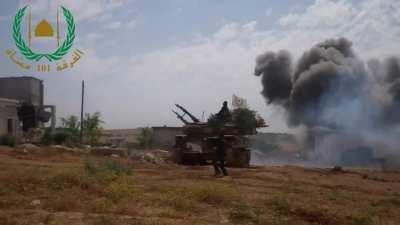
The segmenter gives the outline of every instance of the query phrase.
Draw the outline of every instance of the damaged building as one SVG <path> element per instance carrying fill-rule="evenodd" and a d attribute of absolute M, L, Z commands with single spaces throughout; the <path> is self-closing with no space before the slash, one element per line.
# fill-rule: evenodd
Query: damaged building
<path fill-rule="evenodd" d="M 24 135 L 22 134 L 34 128 L 43 127 L 45 123 L 51 121 L 51 126 L 54 130 L 56 120 L 55 113 L 55 106 L 44 104 L 44 86 L 42 80 L 32 77 L 0 77 L 0 135 L 10 135 L 19 139 Z"/>
<path fill-rule="evenodd" d="M 19 102 L 16 100 L 4 98 L 0 98 L 0 136 L 6 135 L 10 135 L 16 137 L 20 137 L 21 135 L 22 130 L 20 128 L 20 124 L 18 116 L 18 108 Z"/>

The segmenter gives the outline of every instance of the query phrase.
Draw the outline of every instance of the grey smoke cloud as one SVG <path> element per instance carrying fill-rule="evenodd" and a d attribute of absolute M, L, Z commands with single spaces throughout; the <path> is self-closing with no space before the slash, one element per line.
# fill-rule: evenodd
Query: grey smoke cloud
<path fill-rule="evenodd" d="M 380 126 L 394 122 L 400 122 L 395 115 L 399 112 L 400 98 L 400 58 L 391 57 L 382 61 L 375 59 L 366 64 L 356 56 L 352 48 L 352 43 L 343 37 L 338 39 L 330 39 L 316 45 L 304 53 L 293 68 L 290 54 L 286 51 L 275 52 L 268 52 L 259 56 L 256 61 L 255 75 L 262 77 L 261 81 L 263 86 L 262 94 L 265 98 L 268 104 L 279 105 L 286 109 L 288 115 L 287 120 L 289 126 L 295 126 L 304 125 L 308 127 L 323 126 L 334 128 L 345 128 L 351 125 L 355 127 L 366 126 Z M 383 96 L 389 96 L 389 102 L 382 102 L 373 96 Z M 379 82 L 371 77 L 381 77 Z"/>
<path fill-rule="evenodd" d="M 287 124 L 292 127 L 303 125 L 311 132 L 324 128 L 333 133 L 326 135 L 315 147 L 316 154 L 320 156 L 320 160 L 330 163 L 337 163 L 342 156 L 343 151 L 351 149 L 368 149 L 364 146 L 374 146 L 373 149 L 385 153 L 386 157 L 393 158 L 390 154 L 395 154 L 395 159 L 400 159 L 398 148 L 400 142 L 397 138 L 400 126 L 400 57 L 391 57 L 384 59 L 373 59 L 366 63 L 359 59 L 352 49 L 352 43 L 343 37 L 338 39 L 330 39 L 316 45 L 304 53 L 293 67 L 290 54 L 286 51 L 275 52 L 268 52 L 259 56 L 256 61 L 255 75 L 260 76 L 263 89 L 261 93 L 266 100 L 267 104 L 276 105 L 285 109 L 287 116 Z"/>

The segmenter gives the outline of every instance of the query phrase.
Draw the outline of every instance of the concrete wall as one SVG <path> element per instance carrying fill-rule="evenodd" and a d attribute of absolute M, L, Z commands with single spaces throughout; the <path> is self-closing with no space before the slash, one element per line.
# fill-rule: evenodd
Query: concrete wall
<path fill-rule="evenodd" d="M 43 85 L 42 81 L 36 78 L 32 77 L 4 77 L 0 79 L 0 97 L 2 98 L 13 99 L 30 103 L 37 107 L 43 106 Z"/>
<path fill-rule="evenodd" d="M 182 127 L 152 127 L 153 131 L 154 145 L 157 147 L 167 150 L 172 150 L 175 143 L 175 136 L 183 134 L 182 129 Z"/>
<path fill-rule="evenodd" d="M 118 129 L 104 130 L 102 131 L 102 135 L 99 141 L 101 145 L 124 147 L 129 143 L 131 143 L 136 142 L 138 137 L 139 137 L 141 131 L 141 127 L 136 129 Z"/>
<path fill-rule="evenodd" d="M 18 101 L 8 99 L 0 98 L 0 136 L 8 134 L 13 136 L 17 138 L 21 137 L 22 133 L 17 113 Z"/>

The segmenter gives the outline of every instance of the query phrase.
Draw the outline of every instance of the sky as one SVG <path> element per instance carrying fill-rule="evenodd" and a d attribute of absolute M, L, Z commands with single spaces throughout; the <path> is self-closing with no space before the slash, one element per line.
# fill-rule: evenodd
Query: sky
<path fill-rule="evenodd" d="M 0 77 L 13 76 L 32 76 L 43 80 L 45 87 L 45 104 L 57 105 L 57 116 L 80 115 L 80 86 L 83 79 L 86 83 L 86 112 L 101 112 L 106 128 L 131 128 L 145 126 L 180 126 L 180 122 L 171 111 L 177 102 L 199 117 L 217 112 L 224 100 L 230 101 L 233 94 L 247 99 L 249 107 L 262 115 L 270 126 L 266 131 L 277 132 L 288 131 L 283 110 L 267 105 L 260 93 L 262 89 L 260 78 L 254 76 L 255 58 L 266 51 L 289 50 L 294 59 L 299 58 L 304 51 L 327 38 L 345 37 L 351 40 L 357 55 L 366 61 L 372 58 L 381 58 L 400 54 L 400 1 L 395 0 L 200 0 L 15 0 L 1 0 L 0 5 Z M 43 73 L 22 70 L 5 55 L 6 49 L 16 49 L 11 30 L 16 12 L 26 4 L 31 8 L 33 26 L 44 18 L 54 25 L 57 8 L 62 5 L 72 11 L 76 24 L 76 38 L 73 46 L 84 52 L 82 59 L 70 71 Z M 54 45 L 54 39 L 44 41 L 34 40 L 32 46 Z M 61 36 L 66 36 L 65 24 L 61 22 Z"/>

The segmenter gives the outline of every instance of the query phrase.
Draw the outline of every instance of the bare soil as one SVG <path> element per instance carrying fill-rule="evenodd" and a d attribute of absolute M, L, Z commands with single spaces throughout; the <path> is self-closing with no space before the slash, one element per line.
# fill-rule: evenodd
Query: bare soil
<path fill-rule="evenodd" d="M 400 172 L 393 171 L 389 172 L 361 169 L 351 169 L 337 170 L 288 166 L 260 167 L 242 169 L 229 168 L 230 177 L 214 179 L 212 167 L 191 167 L 168 164 L 159 165 L 124 159 L 112 159 L 132 170 L 130 175 L 117 175 L 105 172 L 94 175 L 87 174 L 87 160 L 99 164 L 111 158 L 103 156 L 93 156 L 45 149 L 35 152 L 26 152 L 16 151 L 10 148 L 0 147 L 0 225 L 62 224 L 116 225 L 123 224 L 134 225 L 189 224 L 256 224 L 291 225 L 400 225 Z"/>

